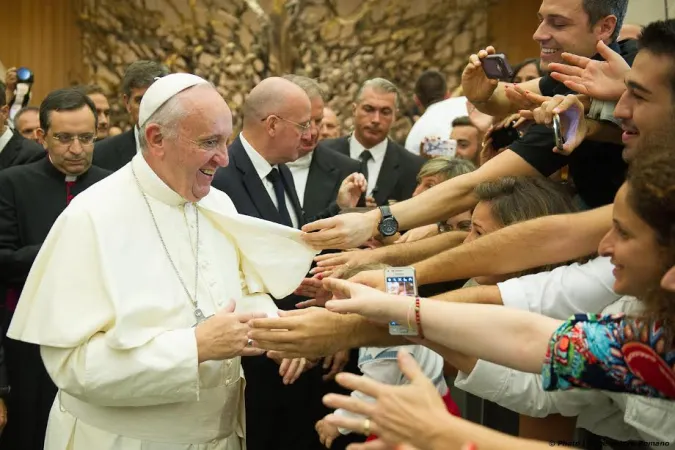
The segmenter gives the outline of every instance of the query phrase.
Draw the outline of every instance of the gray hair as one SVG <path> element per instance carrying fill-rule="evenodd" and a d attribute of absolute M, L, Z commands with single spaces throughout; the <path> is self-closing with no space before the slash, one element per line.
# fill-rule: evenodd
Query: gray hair
<path fill-rule="evenodd" d="M 628 4 L 628 0 L 583 0 L 582 5 L 589 18 L 589 24 L 591 28 L 600 20 L 613 14 L 617 19 L 615 28 L 611 37 L 612 42 L 616 40 L 619 36 L 620 31 L 626 15 Z"/>
<path fill-rule="evenodd" d="M 308 77 L 298 75 L 294 74 L 290 74 L 282 76 L 282 78 L 295 84 L 304 90 L 307 95 L 310 99 L 319 98 L 323 101 L 325 95 L 319 84 L 314 80 Z"/>
<path fill-rule="evenodd" d="M 377 92 L 384 93 L 395 93 L 395 106 L 396 110 L 400 110 L 400 93 L 396 85 L 390 81 L 386 79 L 382 78 L 374 78 L 365 81 L 358 90 L 355 101 L 357 103 L 361 101 L 365 89 L 370 88 Z"/>
<path fill-rule="evenodd" d="M 423 166 L 422 166 L 417 176 L 417 181 L 419 184 L 424 177 L 439 175 L 443 177 L 445 181 L 464 174 L 474 171 L 476 167 L 471 161 L 441 156 L 428 160 Z"/>

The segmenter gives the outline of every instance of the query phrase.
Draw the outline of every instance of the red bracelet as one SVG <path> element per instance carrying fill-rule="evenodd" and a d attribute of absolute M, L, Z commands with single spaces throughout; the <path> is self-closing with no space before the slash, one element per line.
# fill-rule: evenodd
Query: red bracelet
<path fill-rule="evenodd" d="M 415 316 L 418 333 L 420 338 L 424 340 L 424 336 L 422 328 L 420 310 L 420 298 L 416 296 L 415 303 Z"/>

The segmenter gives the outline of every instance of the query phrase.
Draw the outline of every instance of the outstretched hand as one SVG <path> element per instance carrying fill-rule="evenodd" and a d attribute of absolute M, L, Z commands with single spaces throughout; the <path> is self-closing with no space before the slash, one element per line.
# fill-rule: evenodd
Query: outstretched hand
<path fill-rule="evenodd" d="M 387 323 L 392 320 L 404 320 L 408 309 L 413 300 L 409 297 L 386 294 L 374 288 L 350 281 L 333 278 L 323 279 L 325 289 L 331 291 L 337 300 L 331 300 L 326 303 L 326 309 L 343 314 L 352 313 L 358 314 L 376 322 Z"/>
<path fill-rule="evenodd" d="M 562 148 L 554 147 L 553 152 L 569 155 L 585 140 L 588 132 L 588 126 L 584 115 L 585 107 L 580 98 L 576 95 L 571 94 L 566 96 L 558 95 L 542 103 L 541 106 L 531 111 L 520 111 L 521 117 L 533 120 L 537 123 L 551 127 L 553 123 L 553 119 L 554 115 L 558 114 L 560 119 L 563 136 L 565 137 L 565 142 Z"/>
<path fill-rule="evenodd" d="M 440 418 L 444 421 L 448 414 L 447 410 L 436 387 L 424 374 L 415 360 L 408 352 L 401 350 L 398 354 L 398 363 L 401 370 L 410 383 L 405 385 L 395 386 L 387 385 L 366 377 L 343 373 L 339 374 L 336 379 L 344 388 L 359 391 L 375 399 L 374 403 L 368 402 L 348 396 L 330 394 L 324 397 L 324 403 L 331 408 L 340 408 L 370 418 L 370 432 L 378 436 L 380 440 L 389 445 L 406 444 L 423 448 L 426 440 L 430 422 Z M 359 433 L 363 433 L 364 420 L 343 416 L 329 415 L 324 419 L 329 423 L 339 427 L 347 428 Z"/>
<path fill-rule="evenodd" d="M 599 54 L 603 57 L 605 61 L 600 61 L 568 53 L 563 53 L 562 58 L 568 64 L 550 63 L 549 69 L 553 78 L 576 92 L 604 101 L 617 101 L 625 90 L 624 78 L 630 69 L 629 65 L 621 56 L 606 45 L 603 41 L 599 41 L 596 48 Z"/>

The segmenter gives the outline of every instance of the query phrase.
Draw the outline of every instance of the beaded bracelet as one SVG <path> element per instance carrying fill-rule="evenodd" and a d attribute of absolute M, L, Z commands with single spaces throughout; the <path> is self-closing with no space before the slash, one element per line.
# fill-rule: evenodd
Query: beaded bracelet
<path fill-rule="evenodd" d="M 415 316 L 418 333 L 420 338 L 424 340 L 424 336 L 421 322 L 420 307 L 420 298 L 416 296 L 415 301 Z"/>

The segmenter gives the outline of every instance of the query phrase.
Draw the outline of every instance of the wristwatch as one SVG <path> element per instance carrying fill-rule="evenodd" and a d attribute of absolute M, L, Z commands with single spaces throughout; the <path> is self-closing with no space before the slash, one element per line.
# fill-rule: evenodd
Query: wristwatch
<path fill-rule="evenodd" d="M 378 225 L 378 230 L 380 234 L 384 237 L 390 237 L 394 235 L 398 232 L 399 225 L 397 221 L 393 216 L 391 212 L 390 207 L 385 205 L 386 206 L 380 206 L 379 209 L 381 213 L 381 219 Z"/>

